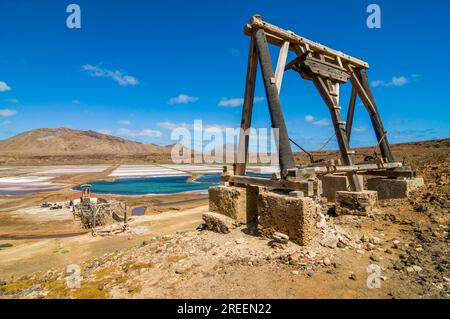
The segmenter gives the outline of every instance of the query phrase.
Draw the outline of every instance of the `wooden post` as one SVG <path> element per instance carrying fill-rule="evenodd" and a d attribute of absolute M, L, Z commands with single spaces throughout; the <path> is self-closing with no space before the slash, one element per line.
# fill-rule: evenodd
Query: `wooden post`
<path fill-rule="evenodd" d="M 347 116 L 346 127 L 346 132 L 348 143 L 350 144 L 351 133 L 354 115 L 355 106 L 356 102 L 357 94 L 356 90 L 352 87 L 351 95 L 349 105 Z"/>
<path fill-rule="evenodd" d="M 128 209 L 127 202 L 125 202 L 124 207 L 124 230 L 127 230 L 128 228 Z"/>
<path fill-rule="evenodd" d="M 328 82 L 329 86 L 322 77 L 315 75 L 312 80 L 327 105 L 329 109 L 335 131 L 336 136 L 340 150 L 342 159 L 344 165 L 353 165 L 353 162 L 350 153 L 346 132 L 344 127 L 344 123 L 341 118 L 340 109 L 337 96 L 339 92 L 334 91 L 333 94 L 330 93 L 332 84 Z M 349 181 L 352 190 L 357 192 L 362 191 L 363 188 L 356 174 L 352 173 L 347 174 Z"/>
<path fill-rule="evenodd" d="M 274 73 L 270 58 L 270 55 L 264 30 L 260 29 L 255 32 L 255 41 L 263 77 L 272 126 L 273 129 L 278 129 L 278 135 L 276 138 L 279 156 L 279 163 L 282 176 L 286 177 L 286 170 L 295 168 L 295 163 L 283 115 Z"/>
<path fill-rule="evenodd" d="M 284 42 L 280 49 L 277 65 L 275 75 L 275 79 L 278 90 L 278 94 L 280 94 L 281 86 L 285 68 L 286 64 L 287 57 L 289 50 L 290 43 L 287 41 L 285 42 Z"/>
<path fill-rule="evenodd" d="M 251 125 L 252 112 L 253 108 L 256 76 L 258 59 L 256 50 L 254 37 L 252 35 L 251 39 L 248 57 L 247 73 L 244 99 L 241 123 L 241 129 L 239 137 L 237 161 L 235 171 L 234 173 L 238 175 L 245 175 L 246 170 L 246 166 L 248 162 L 249 129 Z"/>
<path fill-rule="evenodd" d="M 372 94 L 365 69 L 359 68 L 353 71 L 351 78 L 350 78 L 353 86 L 356 90 L 362 101 L 369 113 L 371 120 L 373 128 L 375 132 L 382 156 L 387 159 L 388 162 L 395 162 L 386 134 L 386 132 L 382 123 L 375 100 Z"/>
<path fill-rule="evenodd" d="M 93 219 L 92 232 L 93 236 L 96 236 L 96 215 L 97 209 L 95 206 L 93 209 L 92 207 Z"/>

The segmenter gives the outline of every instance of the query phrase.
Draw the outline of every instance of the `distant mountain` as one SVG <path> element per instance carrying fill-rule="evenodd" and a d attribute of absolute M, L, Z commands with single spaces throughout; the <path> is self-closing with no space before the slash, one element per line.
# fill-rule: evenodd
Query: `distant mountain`
<path fill-rule="evenodd" d="M 51 129 L 43 128 L 25 132 L 0 142 L 0 155 L 27 156 L 57 156 L 62 155 L 66 156 L 75 155 L 132 155 L 155 154 L 170 154 L 170 148 L 151 144 L 145 144 L 93 131 L 84 131 L 65 128 L 61 128 Z"/>

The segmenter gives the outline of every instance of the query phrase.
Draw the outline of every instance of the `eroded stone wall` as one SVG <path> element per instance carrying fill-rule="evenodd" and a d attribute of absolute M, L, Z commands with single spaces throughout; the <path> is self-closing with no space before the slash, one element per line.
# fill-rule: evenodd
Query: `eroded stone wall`
<path fill-rule="evenodd" d="M 268 236 L 275 232 L 279 232 L 288 235 L 290 240 L 300 245 L 307 245 L 314 237 L 316 233 L 316 223 L 318 216 L 318 207 L 312 198 L 304 197 L 297 198 L 271 192 L 261 192 L 258 196 L 258 221 L 261 231 L 264 235 Z"/>

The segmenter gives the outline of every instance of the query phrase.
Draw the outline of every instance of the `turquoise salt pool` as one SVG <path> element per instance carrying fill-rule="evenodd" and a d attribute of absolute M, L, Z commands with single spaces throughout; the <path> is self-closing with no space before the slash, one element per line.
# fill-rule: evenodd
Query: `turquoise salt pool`
<path fill-rule="evenodd" d="M 90 183 L 92 186 L 92 193 L 101 194 L 134 195 L 157 194 L 169 194 L 189 191 L 204 190 L 216 185 L 220 182 L 220 174 L 207 174 L 198 178 L 192 183 L 188 182 L 189 176 L 148 177 L 142 178 L 123 178 L 110 181 L 95 181 Z M 74 190 L 81 190 L 81 186 L 76 186 Z"/>

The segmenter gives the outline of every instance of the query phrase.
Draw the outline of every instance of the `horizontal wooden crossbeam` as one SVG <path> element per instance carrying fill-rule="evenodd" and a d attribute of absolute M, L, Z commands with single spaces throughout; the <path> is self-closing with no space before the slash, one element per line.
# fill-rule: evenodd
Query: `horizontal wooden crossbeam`
<path fill-rule="evenodd" d="M 267 39 L 269 43 L 279 46 L 282 46 L 285 41 L 290 42 L 290 50 L 295 51 L 295 46 L 307 44 L 310 50 L 335 58 L 339 57 L 342 62 L 349 64 L 355 67 L 370 68 L 368 63 L 339 51 L 332 49 L 321 44 L 295 34 L 294 32 L 284 30 L 274 25 L 268 23 L 262 20 L 261 16 L 254 15 L 244 29 L 245 34 L 252 35 L 257 29 L 263 29 L 267 34 Z"/>

